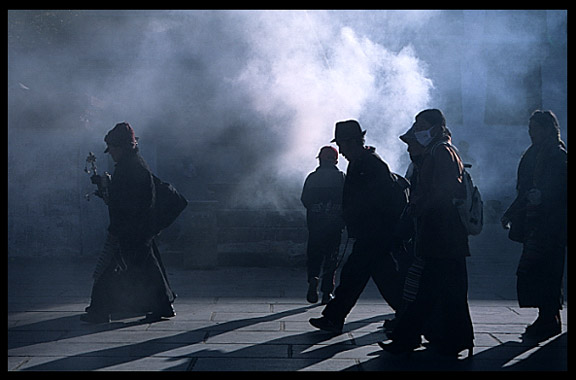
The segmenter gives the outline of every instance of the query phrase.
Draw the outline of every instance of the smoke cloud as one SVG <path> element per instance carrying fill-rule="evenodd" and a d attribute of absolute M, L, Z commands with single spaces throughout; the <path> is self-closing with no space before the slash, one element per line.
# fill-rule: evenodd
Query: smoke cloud
<path fill-rule="evenodd" d="M 234 83 L 248 90 L 248 105 L 261 117 L 272 122 L 267 126 L 275 136 L 276 153 L 264 161 L 264 172 L 271 173 L 281 182 L 301 185 L 306 174 L 314 168 L 318 149 L 332 140 L 335 121 L 357 118 L 367 131 L 368 142 L 377 146 L 392 168 L 398 171 L 405 159 L 401 142 L 397 138 L 402 130 L 407 128 L 416 112 L 427 106 L 432 83 L 410 45 L 395 53 L 363 36 L 357 35 L 351 27 L 342 26 L 331 13 L 301 12 L 274 12 L 257 16 L 258 21 L 246 26 L 250 56 Z M 246 183 L 257 183 L 261 172 L 255 172 Z"/>
<path fill-rule="evenodd" d="M 408 129 L 418 111 L 431 107 L 443 109 L 457 145 L 474 165 L 472 173 L 486 197 L 505 200 L 513 195 L 518 158 L 530 143 L 526 129 L 528 117 L 535 108 L 550 108 L 558 114 L 566 141 L 566 11 L 199 11 L 8 11 L 8 154 L 9 238 L 12 246 L 31 240 L 45 241 L 50 236 L 73 236 L 81 225 L 85 231 L 95 229 L 85 221 L 99 212 L 105 224 L 105 213 L 82 197 L 92 187 L 82 170 L 88 150 L 97 153 L 102 170 L 113 171 L 113 164 L 105 157 L 103 137 L 117 122 L 127 121 L 136 129 L 143 155 L 159 176 L 175 184 L 191 199 L 210 199 L 225 188 L 232 196 L 231 206 L 289 208 L 299 207 L 298 200 L 306 174 L 314 169 L 319 148 L 330 143 L 336 121 L 356 118 L 367 132 L 367 144 L 374 146 L 393 171 L 404 174 L 409 158 L 398 136 Z M 344 171 L 347 163 L 342 157 L 338 166 Z M 38 221 L 51 228 L 38 228 Z"/>

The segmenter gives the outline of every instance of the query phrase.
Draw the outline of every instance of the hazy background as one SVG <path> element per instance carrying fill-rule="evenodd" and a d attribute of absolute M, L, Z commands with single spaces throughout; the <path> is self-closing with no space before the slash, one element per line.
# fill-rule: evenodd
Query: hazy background
<path fill-rule="evenodd" d="M 316 167 L 318 149 L 332 140 L 335 121 L 354 118 L 367 130 L 367 145 L 373 145 L 394 172 L 404 174 L 408 164 L 406 149 L 397 137 L 410 127 L 416 114 L 427 107 L 443 109 L 454 141 L 472 167 L 471 172 L 485 197 L 490 223 L 513 199 L 517 165 L 523 151 L 530 145 L 526 124 L 533 109 L 552 109 L 559 118 L 564 139 L 567 143 L 567 11 L 457 11 L 357 11 L 27 11 L 8 11 L 8 255 L 87 255 L 99 250 L 107 222 L 106 208 L 96 198 L 87 203 L 83 196 L 93 188 L 82 168 L 89 150 L 97 155 L 99 168 L 113 172 L 113 164 L 104 153 L 103 137 L 117 122 L 128 121 L 140 138 L 141 152 L 154 171 L 181 190 L 190 200 L 218 200 L 225 209 L 302 210 L 298 199 L 306 175 Z M 341 157 L 339 167 L 344 171 L 347 163 Z"/>

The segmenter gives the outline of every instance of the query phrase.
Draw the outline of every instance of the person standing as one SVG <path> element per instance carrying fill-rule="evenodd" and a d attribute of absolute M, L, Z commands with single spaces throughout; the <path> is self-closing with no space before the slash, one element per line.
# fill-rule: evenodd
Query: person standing
<path fill-rule="evenodd" d="M 462 182 L 463 166 L 455 148 L 451 143 L 451 134 L 446 125 L 444 116 L 439 109 L 427 109 L 418 114 L 412 127 L 401 139 L 408 144 L 411 157 L 416 170 L 416 175 L 411 187 L 409 209 L 415 221 L 414 262 L 408 272 L 402 309 L 397 315 L 391 335 L 392 343 L 379 343 L 384 350 L 393 354 L 409 353 L 421 345 L 422 334 L 439 353 L 452 356 L 465 349 L 472 349 L 474 336 L 467 298 L 468 285 L 466 259 L 469 255 L 468 234 L 453 203 L 453 198 L 461 198 L 465 190 Z"/>
<path fill-rule="evenodd" d="M 148 321 L 155 321 L 160 319 L 173 317 L 175 313 L 172 304 L 176 296 L 170 287 L 160 255 L 154 239 L 156 231 L 154 227 L 153 210 L 156 192 L 153 176 L 148 166 L 138 152 L 138 143 L 131 126 L 126 122 L 117 124 L 105 137 L 107 148 L 104 152 L 110 154 L 115 163 L 115 169 L 108 187 L 108 195 L 105 200 L 108 206 L 110 220 L 106 244 L 94 274 L 94 282 L 91 295 L 91 302 L 81 319 L 86 322 L 93 323 L 109 322 L 111 314 L 119 312 L 138 313 L 145 314 Z M 91 180 L 96 184 L 102 179 L 98 176 Z"/>
<path fill-rule="evenodd" d="M 338 260 L 338 256 L 344 224 L 342 217 L 342 194 L 345 175 L 337 168 L 338 158 L 338 151 L 329 145 L 321 148 L 318 155 L 319 165 L 316 170 L 307 176 L 302 190 L 301 201 L 307 211 L 308 242 L 307 247 L 307 274 L 308 284 L 307 301 L 311 303 L 318 303 L 318 286 L 320 279 L 320 271 L 322 270 L 321 288 L 322 296 L 322 304 L 327 304 L 333 297 L 334 285 L 334 279 Z"/>
<path fill-rule="evenodd" d="M 341 154 L 349 161 L 343 191 L 342 207 L 349 238 L 355 239 L 352 252 L 343 266 L 338 287 L 335 292 L 335 298 L 329 302 L 323 310 L 321 318 L 313 318 L 309 320 L 311 325 L 322 330 L 337 333 L 342 331 L 345 319 L 359 298 L 370 278 L 374 280 L 381 294 L 388 304 L 395 310 L 400 306 L 402 293 L 402 283 L 391 253 L 393 242 L 393 230 L 406 203 L 399 206 L 397 200 L 396 183 L 386 163 L 376 153 L 374 148 L 364 146 L 366 131 L 362 131 L 359 123 L 353 119 L 336 123 L 334 141 L 338 146 Z"/>
<path fill-rule="evenodd" d="M 510 230 L 509 235 L 510 239 L 523 243 L 523 248 L 517 271 L 517 291 L 519 306 L 538 308 L 538 317 L 535 322 L 527 327 L 523 337 L 544 340 L 562 332 L 560 314 L 563 303 L 562 284 L 567 241 L 567 152 L 565 144 L 562 140 L 558 121 L 553 112 L 537 110 L 530 116 L 528 130 L 532 144 L 523 155 L 519 163 L 517 181 L 517 197 L 504 214 L 501 220 L 503 227 Z"/>

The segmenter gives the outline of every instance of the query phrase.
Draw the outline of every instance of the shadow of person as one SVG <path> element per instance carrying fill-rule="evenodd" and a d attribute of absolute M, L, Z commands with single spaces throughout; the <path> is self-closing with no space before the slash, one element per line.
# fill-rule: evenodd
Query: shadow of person
<path fill-rule="evenodd" d="M 373 323 L 380 323 L 385 316 L 378 316 L 352 322 L 344 334 L 336 335 L 316 330 L 303 332 L 279 331 L 274 333 L 282 336 L 270 340 L 263 336 L 262 342 L 254 343 L 239 341 L 230 344 L 230 339 L 221 335 L 265 322 L 275 321 L 305 312 L 316 306 L 312 305 L 293 309 L 264 316 L 235 320 L 208 326 L 178 334 L 127 344 L 118 344 L 114 346 L 74 355 L 31 366 L 22 370 L 34 371 L 53 370 L 95 370 L 109 368 L 121 368 L 123 364 L 154 356 L 159 357 L 163 361 L 174 361 L 174 366 L 166 370 L 226 370 L 230 371 L 249 370 L 297 370 L 312 366 L 343 352 L 360 347 L 358 344 L 367 345 L 374 344 L 384 337 L 380 329 L 370 333 L 360 332 L 356 335 L 355 331 Z M 206 347 L 222 347 L 225 351 L 204 348 Z M 260 331 L 252 331 L 257 335 Z"/>
<path fill-rule="evenodd" d="M 409 356 L 405 355 L 393 356 L 381 350 L 376 351 L 370 354 L 374 358 L 345 370 L 384 371 L 563 371 L 567 370 L 567 332 L 543 342 L 526 340 L 508 341 L 494 347 L 480 351 L 481 347 L 476 347 L 476 353 L 471 357 L 460 359 L 442 357 L 427 349 L 416 350 Z"/>
<path fill-rule="evenodd" d="M 60 370 L 96 370 L 123 364 L 134 360 L 139 357 L 148 357 L 157 355 L 163 352 L 203 342 L 208 336 L 212 337 L 260 323 L 273 321 L 304 312 L 316 306 L 311 305 L 263 316 L 231 321 L 218 324 L 216 329 L 212 326 L 208 326 L 178 334 L 143 341 L 136 343 L 110 347 L 74 355 L 68 356 L 22 369 L 27 371 Z M 110 330 L 109 325 L 88 325 L 89 334 Z M 123 326 L 111 324 L 118 329 Z M 47 325 L 55 322 L 45 321 Z M 86 335 L 87 331 L 78 335 Z M 77 315 L 73 317 L 78 319 Z"/>
<path fill-rule="evenodd" d="M 106 331 L 111 331 L 140 325 L 149 323 L 143 319 L 122 321 L 118 320 L 113 320 L 112 322 L 104 324 L 88 324 L 80 320 L 77 314 L 73 315 L 20 325 L 8 328 L 8 349 L 14 349 L 40 343 L 45 343 L 59 340 L 65 336 L 67 338 L 72 338 L 95 334 Z M 25 340 L 20 339 L 20 335 L 29 334 L 33 335 L 33 339 Z M 127 315 L 123 316 L 129 318 L 133 316 Z"/>
<path fill-rule="evenodd" d="M 238 342 L 228 345 L 234 349 L 225 351 L 212 349 L 205 349 L 181 356 L 170 358 L 176 363 L 172 370 L 178 370 L 182 368 L 179 360 L 187 358 L 191 361 L 186 370 L 191 371 L 296 371 L 304 369 L 316 370 L 320 369 L 334 371 L 339 369 L 334 365 L 335 361 L 329 362 L 328 367 L 321 363 L 337 356 L 341 359 L 353 360 L 354 355 L 346 355 L 346 352 L 374 344 L 382 340 L 384 335 L 382 329 L 378 328 L 371 332 L 361 330 L 366 326 L 376 323 L 381 323 L 387 315 L 374 316 L 348 323 L 343 334 L 314 330 L 298 333 L 285 332 L 285 336 L 255 344 L 243 342 Z M 208 339 L 208 343 L 216 347 L 215 341 Z"/>
<path fill-rule="evenodd" d="M 566 371 L 568 366 L 567 337 L 567 332 L 563 333 L 543 342 L 538 340 L 523 339 L 521 343 L 525 345 L 525 351 L 520 355 L 518 355 L 513 359 L 504 364 L 502 370 L 517 371 Z"/>

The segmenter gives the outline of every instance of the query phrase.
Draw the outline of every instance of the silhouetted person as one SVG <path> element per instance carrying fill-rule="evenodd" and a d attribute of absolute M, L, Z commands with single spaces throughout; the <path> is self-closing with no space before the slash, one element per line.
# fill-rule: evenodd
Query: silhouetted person
<path fill-rule="evenodd" d="M 410 130 L 400 138 L 408 144 L 410 156 L 417 172 L 411 186 L 409 208 L 415 220 L 414 262 L 408 273 L 404 293 L 404 302 L 397 316 L 392 334 L 392 343 L 380 344 L 383 349 L 394 354 L 408 353 L 420 346 L 422 334 L 439 353 L 453 356 L 463 350 L 472 348 L 474 336 L 467 298 L 467 279 L 466 258 L 469 254 L 468 234 L 453 203 L 453 198 L 461 198 L 465 190 L 462 182 L 463 164 L 451 142 L 450 133 L 445 124 L 445 119 L 440 110 L 433 109 L 420 112 Z"/>
<path fill-rule="evenodd" d="M 324 146 L 318 154 L 319 164 L 316 170 L 307 176 L 302 191 L 301 200 L 307 211 L 308 242 L 307 247 L 307 274 L 308 284 L 307 301 L 311 303 L 318 303 L 318 285 L 320 278 L 320 272 L 322 268 L 322 280 L 321 284 L 322 304 L 327 304 L 333 297 L 334 285 L 334 278 L 337 265 L 339 248 L 344 227 L 344 222 L 342 218 L 342 194 L 345 176 L 337 167 L 338 159 L 338 152 L 334 147 Z"/>
<path fill-rule="evenodd" d="M 342 269 L 340 280 L 335 292 L 335 298 L 328 303 L 322 313 L 323 317 L 309 320 L 314 327 L 331 332 L 341 332 L 346 317 L 354 306 L 370 278 L 374 280 L 381 294 L 388 304 L 395 310 L 399 307 L 401 300 L 402 284 L 393 259 L 390 253 L 393 241 L 393 231 L 401 211 L 395 201 L 395 183 L 387 165 L 375 152 L 375 147 L 364 147 L 364 136 L 367 131 L 362 131 L 358 121 L 351 120 L 336 123 L 334 142 L 339 146 L 340 153 L 349 161 L 344 185 L 342 205 L 348 236 L 355 239 L 353 250 Z"/>
<path fill-rule="evenodd" d="M 519 164 L 517 182 L 517 197 L 502 218 L 503 227 L 510 228 L 509 237 L 513 240 L 523 243 L 523 249 L 517 270 L 517 294 L 520 307 L 534 307 L 539 309 L 538 317 L 534 323 L 528 326 L 524 336 L 528 338 L 546 339 L 561 332 L 560 312 L 563 303 L 562 282 L 567 241 L 567 153 L 565 144 L 561 139 L 559 124 L 555 115 L 550 111 L 535 111 L 529 119 L 529 133 L 532 144 L 523 155 Z"/>
<path fill-rule="evenodd" d="M 109 153 L 116 164 L 108 190 L 109 195 L 107 201 L 110 223 L 108 229 L 108 238 L 95 273 L 90 306 L 85 309 L 87 313 L 82 316 L 82 320 L 94 323 L 109 322 L 110 314 L 120 312 L 144 314 L 149 321 L 175 316 L 172 304 L 176 296 L 171 289 L 154 239 L 152 209 L 155 196 L 155 186 L 152 173 L 138 151 L 137 140 L 129 123 L 118 123 L 104 138 L 108 146 L 104 153 Z M 94 178 L 92 182 L 97 182 L 99 178 Z"/>

